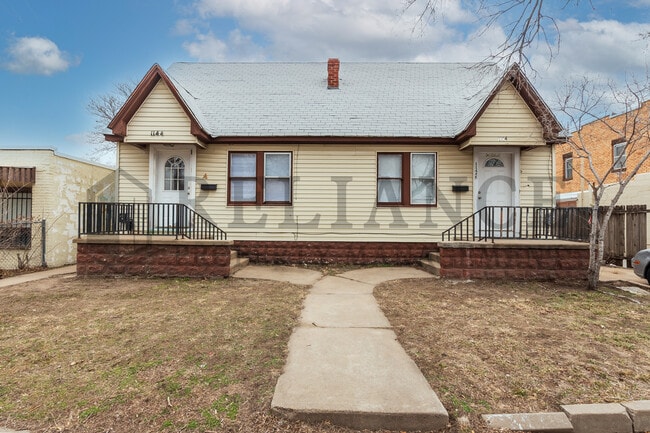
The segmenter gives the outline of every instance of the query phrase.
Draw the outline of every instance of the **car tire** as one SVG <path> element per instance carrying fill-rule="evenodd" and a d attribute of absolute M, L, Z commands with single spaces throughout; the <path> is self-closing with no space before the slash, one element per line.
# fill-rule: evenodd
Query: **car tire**
<path fill-rule="evenodd" d="M 646 269 L 645 273 L 645 277 L 648 282 L 649 286 L 650 284 L 650 267 L 649 265 Z"/>

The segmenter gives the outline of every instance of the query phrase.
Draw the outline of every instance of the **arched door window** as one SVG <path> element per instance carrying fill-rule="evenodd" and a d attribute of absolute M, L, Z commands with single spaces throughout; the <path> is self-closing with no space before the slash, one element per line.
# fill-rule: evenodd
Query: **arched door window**
<path fill-rule="evenodd" d="M 184 183 L 185 179 L 185 163 L 181 157 L 171 157 L 166 161 L 164 171 L 164 190 L 169 191 L 179 191 L 185 189 Z"/>
<path fill-rule="evenodd" d="M 485 167 L 504 167 L 504 164 L 502 160 L 498 158 L 489 158 L 485 163 Z"/>

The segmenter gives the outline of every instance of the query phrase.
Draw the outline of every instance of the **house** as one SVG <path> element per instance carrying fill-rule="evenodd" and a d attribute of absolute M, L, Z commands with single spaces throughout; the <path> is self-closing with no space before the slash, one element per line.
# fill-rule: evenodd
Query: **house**
<path fill-rule="evenodd" d="M 114 169 L 59 154 L 50 149 L 16 149 L 2 148 L 0 152 L 0 269 L 46 266 L 54 267 L 76 262 L 76 245 L 71 241 L 77 236 L 77 210 L 79 201 L 109 201 L 113 199 Z"/>
<path fill-rule="evenodd" d="M 604 185 L 615 185 L 619 179 L 625 180 L 631 168 L 637 165 L 650 144 L 642 131 L 649 127 L 650 101 L 645 101 L 640 109 L 605 117 L 586 124 L 572 134 L 574 141 L 583 145 L 591 153 L 594 169 L 604 181 Z M 568 142 L 555 144 L 556 195 L 555 200 L 558 207 L 589 207 L 593 205 L 593 196 L 590 184 L 595 178 L 587 160 Z M 642 164 L 636 175 L 626 187 L 617 204 L 622 205 L 645 205 L 650 207 L 650 158 Z M 601 204 L 607 206 L 618 188 L 607 188 Z M 650 231 L 648 231 L 647 246 L 650 247 Z M 634 143 L 628 144 L 632 134 Z M 646 222 L 650 225 L 650 213 Z"/>
<path fill-rule="evenodd" d="M 118 145 L 117 194 L 119 204 L 149 204 L 147 210 L 131 206 L 115 209 L 91 208 L 88 218 L 95 225 L 82 232 L 79 241 L 87 253 L 100 234 L 133 234 L 132 228 L 141 224 L 152 235 L 175 233 L 197 214 L 225 231 L 231 249 L 257 262 L 290 263 L 304 262 L 411 263 L 436 248 L 444 230 L 486 206 L 551 207 L 554 199 L 552 146 L 562 128 L 518 66 L 504 70 L 488 64 L 434 63 L 342 63 L 336 58 L 325 63 L 177 63 L 165 70 L 154 64 L 110 124 L 107 138 Z M 194 213 L 187 215 L 171 208 L 163 212 L 162 203 L 185 205 Z M 202 272 L 205 264 L 186 259 L 194 267 L 185 273 Z M 100 272 L 96 263 L 88 263 L 89 273 Z M 489 223 L 477 218 L 477 224 L 499 225 L 494 217 Z M 124 241 L 133 245 L 133 238 L 122 237 Z M 118 242 L 102 239 L 102 245 Z M 118 256 L 125 250 L 115 247 Z"/>

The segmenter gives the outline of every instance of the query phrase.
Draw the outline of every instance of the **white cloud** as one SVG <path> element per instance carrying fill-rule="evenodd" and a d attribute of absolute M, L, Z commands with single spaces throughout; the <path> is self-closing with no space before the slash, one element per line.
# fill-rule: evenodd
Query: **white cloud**
<path fill-rule="evenodd" d="M 66 53 L 61 51 L 54 42 L 46 38 L 38 37 L 22 37 L 15 40 L 8 49 L 10 60 L 5 64 L 5 68 L 15 73 L 24 74 L 50 75 L 67 70 L 74 63 Z"/>
<path fill-rule="evenodd" d="M 586 78 L 593 82 L 604 86 L 610 83 L 619 86 L 624 86 L 626 80 L 630 80 L 634 77 L 645 80 L 649 60 L 648 41 L 641 38 L 639 34 L 650 30 L 648 24 L 632 23 L 625 23 L 609 20 L 595 20 L 582 22 L 573 19 L 558 22 L 561 38 L 559 53 L 550 63 L 547 47 L 540 46 L 531 56 L 531 61 L 538 71 L 535 84 L 548 103 L 554 105 L 557 92 L 561 93 L 564 83 L 575 82 Z"/>
<path fill-rule="evenodd" d="M 182 19 L 177 21 L 175 25 L 173 30 L 173 34 L 180 35 L 188 35 L 194 33 L 195 29 L 194 30 L 194 25 L 191 20 L 187 19 Z"/>
<path fill-rule="evenodd" d="M 650 31 L 650 26 L 646 24 L 632 23 L 625 23 L 609 20 L 603 20 L 584 22 L 574 20 L 559 22 L 561 38 L 558 62 L 554 62 L 557 66 L 564 62 L 570 72 L 581 74 L 592 72 L 597 72 L 610 75 L 626 71 L 643 70 L 647 64 L 648 58 L 648 41 L 642 39 L 640 34 Z"/>
<path fill-rule="evenodd" d="M 200 61 L 223 61 L 228 51 L 226 44 L 210 32 L 207 34 L 200 34 L 196 36 L 196 40 L 192 42 L 187 42 L 183 44 L 183 46 L 189 55 Z"/>
<path fill-rule="evenodd" d="M 253 42 L 251 37 L 243 34 L 237 29 L 230 32 L 226 41 L 217 38 L 211 31 L 205 34 L 196 33 L 194 41 L 184 43 L 183 46 L 189 55 L 202 62 L 214 62 L 230 60 L 245 60 L 250 61 L 255 60 L 259 61 L 264 60 L 263 50 Z"/>
<path fill-rule="evenodd" d="M 233 57 L 248 60 L 263 59 L 282 60 L 322 60 L 332 56 L 355 60 L 413 60 L 423 53 L 433 53 L 446 41 L 463 40 L 462 33 L 451 28 L 449 23 L 466 23 L 473 20 L 473 16 L 461 8 L 459 0 L 444 0 L 440 18 L 434 23 L 427 23 L 422 32 L 417 26 L 417 17 L 420 11 L 416 8 L 403 11 L 399 0 L 326 0 L 319 1 L 289 0 L 200 0 L 197 4 L 197 16 L 206 22 L 213 18 L 232 18 L 237 22 L 240 37 L 246 38 L 247 43 L 237 43 L 237 38 L 232 36 L 220 41 L 229 47 L 215 50 L 213 33 L 201 32 L 196 40 L 184 44 L 191 57 L 220 59 Z M 255 44 L 253 35 L 261 37 L 264 41 L 264 50 Z M 220 53 L 218 56 L 206 56 L 203 50 Z"/>

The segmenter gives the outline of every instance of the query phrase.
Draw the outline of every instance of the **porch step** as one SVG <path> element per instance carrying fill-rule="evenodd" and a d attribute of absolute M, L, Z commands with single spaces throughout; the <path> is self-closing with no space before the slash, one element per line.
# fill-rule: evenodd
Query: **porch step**
<path fill-rule="evenodd" d="M 427 259 L 423 259 L 419 261 L 420 266 L 427 272 L 431 273 L 433 275 L 439 276 L 440 274 L 440 265 L 439 261 L 436 261 Z"/>
<path fill-rule="evenodd" d="M 249 264 L 249 258 L 242 258 L 238 257 L 238 252 L 234 250 L 231 250 L 230 269 L 230 275 L 245 267 Z"/>
<path fill-rule="evenodd" d="M 420 266 L 426 271 L 436 276 L 440 276 L 440 253 L 436 251 L 428 253 L 428 259 L 423 259 L 419 261 Z"/>

